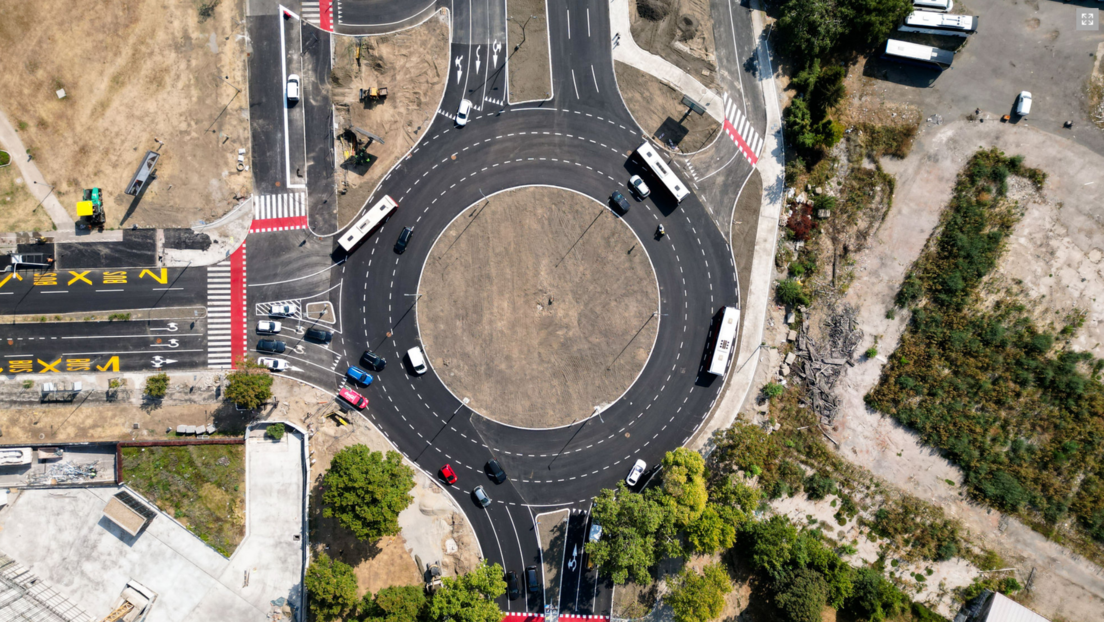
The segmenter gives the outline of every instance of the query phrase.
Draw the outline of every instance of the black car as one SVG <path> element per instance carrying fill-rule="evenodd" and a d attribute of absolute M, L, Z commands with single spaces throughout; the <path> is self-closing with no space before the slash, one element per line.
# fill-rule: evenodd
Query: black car
<path fill-rule="evenodd" d="M 382 371 L 385 367 L 387 362 L 386 359 L 371 351 L 365 351 L 362 355 L 361 362 L 374 371 Z"/>
<path fill-rule="evenodd" d="M 265 339 L 258 342 L 257 347 L 258 351 L 274 353 L 283 353 L 286 348 L 286 344 L 282 341 Z"/>
<path fill-rule="evenodd" d="M 332 340 L 333 336 L 332 332 L 317 328 L 310 328 L 305 333 L 305 339 L 324 344 L 329 344 Z"/>
<path fill-rule="evenodd" d="M 537 570 L 536 566 L 531 566 L 526 569 L 526 579 L 528 591 L 532 593 L 539 593 L 541 590 L 541 586 L 539 582 Z"/>
<path fill-rule="evenodd" d="M 506 573 L 505 579 L 507 584 L 507 592 L 509 600 L 516 600 L 520 595 L 519 582 L 516 574 L 513 570 Z"/>
<path fill-rule="evenodd" d="M 496 484 L 500 484 L 507 479 L 507 475 L 496 460 L 491 460 L 486 465 L 486 472 Z"/>
<path fill-rule="evenodd" d="M 630 208 L 630 204 L 624 196 L 618 191 L 611 193 L 610 202 L 617 211 L 622 214 L 626 213 Z"/>
<path fill-rule="evenodd" d="M 400 255 L 404 252 L 412 237 L 413 227 L 407 227 L 402 230 L 394 247 L 394 251 Z"/>

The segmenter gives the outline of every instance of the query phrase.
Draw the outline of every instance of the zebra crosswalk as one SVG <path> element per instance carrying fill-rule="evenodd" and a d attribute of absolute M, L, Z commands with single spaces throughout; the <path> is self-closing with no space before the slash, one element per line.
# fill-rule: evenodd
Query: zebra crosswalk
<path fill-rule="evenodd" d="M 333 4 L 334 0 L 314 0 L 310 1 L 303 1 L 301 4 L 300 15 L 303 20 L 321 29 L 329 32 L 333 32 Z"/>
<path fill-rule="evenodd" d="M 246 307 L 246 287 L 245 243 L 227 259 L 207 268 L 207 328 L 208 368 L 227 369 L 233 367 L 234 357 L 245 355 L 246 333 L 248 326 L 245 315 Z"/>
<path fill-rule="evenodd" d="M 321 27 L 319 2 L 317 1 L 303 1 L 301 4 L 300 14 L 303 20 L 316 26 Z"/>
<path fill-rule="evenodd" d="M 292 230 L 306 228 L 308 224 L 306 202 L 306 194 L 302 192 L 290 192 L 281 194 L 269 195 L 259 195 L 254 197 L 254 218 L 250 228 L 251 233 Z"/>
<path fill-rule="evenodd" d="M 764 141 L 753 127 L 750 121 L 739 108 L 734 100 L 724 93 L 725 117 L 724 130 L 737 146 L 750 164 L 755 165 Z"/>

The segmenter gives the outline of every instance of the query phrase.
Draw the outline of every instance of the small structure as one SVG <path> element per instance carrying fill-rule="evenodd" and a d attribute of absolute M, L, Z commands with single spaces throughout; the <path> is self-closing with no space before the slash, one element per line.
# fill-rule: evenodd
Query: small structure
<path fill-rule="evenodd" d="M 148 151 L 128 186 L 124 194 L 137 196 L 141 190 L 147 183 L 159 159 L 159 154 L 154 151 Z"/>
<path fill-rule="evenodd" d="M 144 618 L 148 608 L 156 597 L 155 593 L 135 581 L 130 581 L 112 606 L 112 610 L 102 622 L 132 622 Z"/>
<path fill-rule="evenodd" d="M 157 514 L 155 510 L 125 489 L 115 494 L 104 508 L 104 517 L 135 538 L 139 533 Z"/>
<path fill-rule="evenodd" d="M 30 464 L 32 460 L 32 450 L 29 446 L 24 448 L 6 448 L 0 449 L 0 467 L 9 466 L 14 466 Z"/>
<path fill-rule="evenodd" d="M 954 619 L 955 622 L 1049 622 L 1046 618 L 1030 610 L 1002 594 L 986 590 L 981 596 L 967 604 Z"/>

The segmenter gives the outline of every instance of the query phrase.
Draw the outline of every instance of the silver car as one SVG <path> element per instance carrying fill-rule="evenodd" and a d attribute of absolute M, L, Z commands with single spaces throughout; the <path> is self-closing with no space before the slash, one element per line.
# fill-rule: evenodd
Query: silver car
<path fill-rule="evenodd" d="M 471 492 L 476 501 L 480 506 L 485 508 L 490 505 L 491 501 L 487 494 L 485 492 L 483 486 L 478 486 Z"/>

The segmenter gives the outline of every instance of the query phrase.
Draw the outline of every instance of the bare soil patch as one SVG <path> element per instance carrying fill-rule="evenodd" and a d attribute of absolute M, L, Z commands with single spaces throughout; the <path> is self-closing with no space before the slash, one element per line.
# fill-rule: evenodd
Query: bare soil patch
<path fill-rule="evenodd" d="M 21 231 L 49 231 L 54 229 L 53 223 L 39 203 L 25 187 L 25 182 L 20 175 L 19 169 L 13 164 L 0 168 L 0 231 L 10 232 Z"/>
<path fill-rule="evenodd" d="M 193 0 L 114 0 L 92 3 L 46 0 L 30 3 L 4 2 L 0 24 L 0 58 L 4 59 L 0 82 L 6 111 L 63 205 L 75 219 L 75 205 L 83 188 L 100 187 L 104 192 L 108 227 L 118 226 L 129 210 L 134 210 L 125 223 L 158 226 L 187 226 L 200 219 L 212 221 L 226 212 L 251 191 L 250 174 L 237 171 L 237 149 L 249 147 L 247 100 L 244 92 L 246 51 L 242 2 L 219 2 L 209 18 L 202 18 Z M 137 203 L 123 192 L 148 149 L 158 149 L 161 141 L 157 178 Z M 65 89 L 64 100 L 54 92 Z"/>
<path fill-rule="evenodd" d="M 513 103 L 549 99 L 552 95 L 547 16 L 545 0 L 507 0 L 508 87 L 508 102 Z"/>
<path fill-rule="evenodd" d="M 338 186 L 338 221 L 343 226 L 357 215 L 384 176 L 417 141 L 436 113 L 448 74 L 448 13 L 442 10 L 417 27 L 388 35 L 373 37 L 335 37 L 334 68 L 331 74 L 331 90 L 339 132 L 336 138 L 337 160 L 336 182 Z M 386 86 L 389 95 L 384 99 L 359 100 L 360 90 Z M 374 140 L 356 131 L 354 126 L 382 138 L 383 142 Z M 365 149 L 368 161 L 357 157 L 358 148 Z"/>
<path fill-rule="evenodd" d="M 567 521 L 570 514 L 569 510 L 560 510 L 539 515 L 536 519 L 542 551 L 543 569 L 543 584 L 546 603 L 559 603 L 560 573 L 565 558 Z"/>
<path fill-rule="evenodd" d="M 638 46 L 661 57 L 687 72 L 709 89 L 715 84 L 716 63 L 713 33 L 713 21 L 708 0 L 629 0 L 631 34 Z"/>
<path fill-rule="evenodd" d="M 686 153 L 699 151 L 714 141 L 721 125 L 708 114 L 698 115 L 681 103 L 683 94 L 653 76 L 621 62 L 615 62 L 615 70 L 619 89 L 627 107 L 639 125 L 653 136 L 661 146 Z"/>
<path fill-rule="evenodd" d="M 439 375 L 457 396 L 470 399 L 469 407 L 498 422 L 527 427 L 562 426 L 591 415 L 599 407 L 613 402 L 632 384 L 650 353 L 656 333 L 657 288 L 652 267 L 638 240 L 606 207 L 573 192 L 532 186 L 499 194 L 468 209 L 444 232 L 429 255 L 422 280 L 418 313 L 424 347 Z"/>

